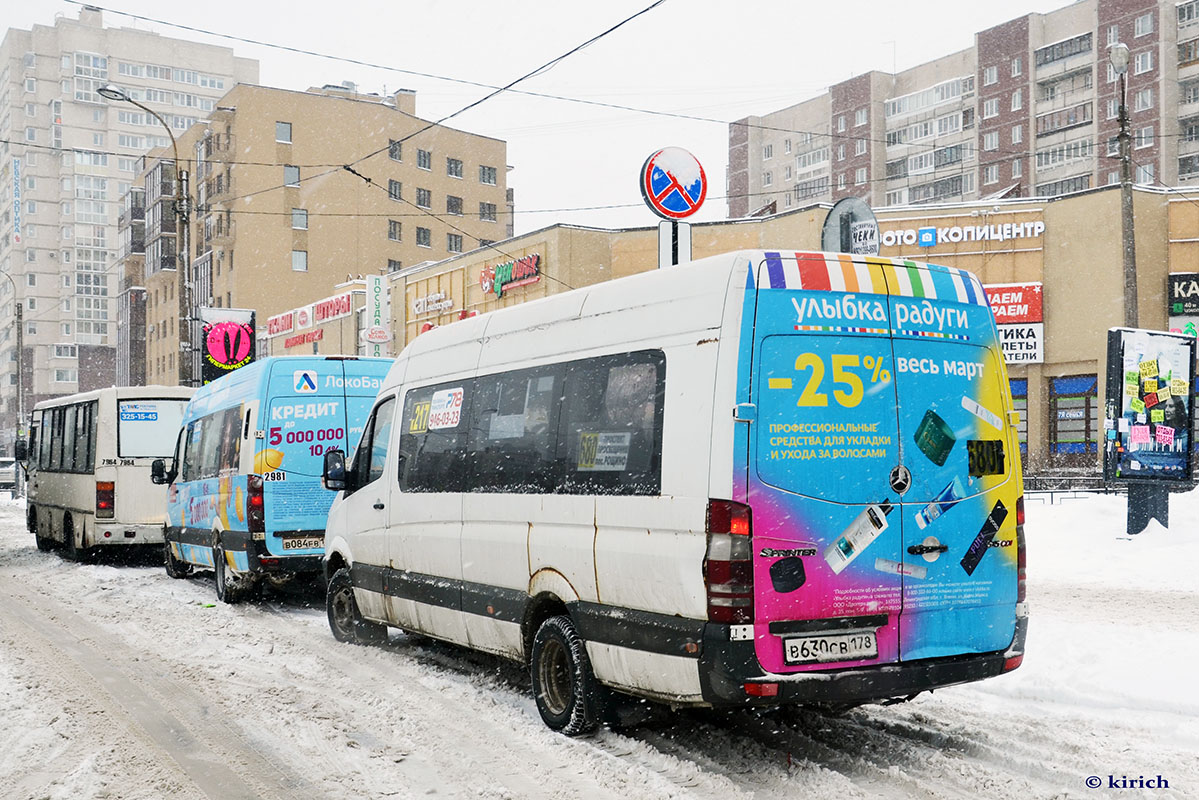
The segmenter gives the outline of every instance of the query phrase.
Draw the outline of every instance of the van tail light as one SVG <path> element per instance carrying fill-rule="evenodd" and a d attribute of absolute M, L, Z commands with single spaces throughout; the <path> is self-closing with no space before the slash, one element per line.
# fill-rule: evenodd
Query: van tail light
<path fill-rule="evenodd" d="M 1017 570 L 1018 568 L 1017 602 L 1024 602 L 1026 598 L 1026 545 L 1024 531 L 1025 511 L 1023 495 L 1017 499 L 1016 510 Z"/>
<path fill-rule="evenodd" d="M 261 476 L 252 474 L 247 477 L 247 517 L 248 529 L 250 533 L 265 533 L 263 480 Z"/>
<path fill-rule="evenodd" d="M 708 620 L 715 623 L 732 624 L 752 623 L 754 618 L 752 543 L 752 529 L 750 509 L 747 505 L 726 500 L 710 499 L 707 513 L 707 550 L 704 563 L 704 574 L 707 599 Z"/>
<path fill-rule="evenodd" d="M 95 500 L 96 518 L 111 519 L 115 517 L 115 483 L 111 481 L 96 481 L 96 496 Z"/>

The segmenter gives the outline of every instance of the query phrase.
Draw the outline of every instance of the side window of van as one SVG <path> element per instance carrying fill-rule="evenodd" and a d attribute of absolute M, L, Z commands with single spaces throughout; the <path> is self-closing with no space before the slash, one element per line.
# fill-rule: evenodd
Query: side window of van
<path fill-rule="evenodd" d="M 198 480 L 201 476 L 201 441 L 203 433 L 203 420 L 196 420 L 188 424 L 184 442 L 183 466 L 181 472 L 181 480 L 186 481 Z"/>
<path fill-rule="evenodd" d="M 395 407 L 395 398 L 389 398 L 376 408 L 366 426 L 363 437 L 355 453 L 351 471 L 354 476 L 351 485 L 357 490 L 379 479 L 383 474 L 386 465 Z"/>
<path fill-rule="evenodd" d="M 480 492 L 544 493 L 556 492 L 560 477 L 556 455 L 559 416 L 557 400 L 562 392 L 562 368 L 554 367 L 519 371 L 476 378 L 468 435 L 469 471 L 466 490 Z"/>
<path fill-rule="evenodd" d="M 399 485 L 402 490 L 418 492 L 455 492 L 464 490 L 466 470 L 467 425 L 474 381 L 465 379 L 446 384 L 410 390 L 404 399 L 404 410 L 401 420 Z"/>
<path fill-rule="evenodd" d="M 561 446 L 566 470 L 564 486 L 565 493 L 655 495 L 661 491 L 662 410 L 665 385 L 665 360 L 660 350 L 589 360 L 568 365 L 565 384 L 565 405 Z"/>

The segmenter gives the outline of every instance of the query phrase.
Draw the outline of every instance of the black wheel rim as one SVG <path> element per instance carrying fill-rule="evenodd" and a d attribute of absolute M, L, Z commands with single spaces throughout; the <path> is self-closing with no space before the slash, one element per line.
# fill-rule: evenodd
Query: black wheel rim
<path fill-rule="evenodd" d="M 354 623 L 354 614 L 352 590 L 346 587 L 340 587 L 331 599 L 333 623 L 344 636 L 352 635 Z"/>
<path fill-rule="evenodd" d="M 564 715 L 571 706 L 574 690 L 572 678 L 572 667 L 568 651 L 562 643 L 555 639 L 550 639 L 544 645 L 539 662 L 539 682 L 541 686 L 542 698 L 547 710 L 554 716 Z"/>

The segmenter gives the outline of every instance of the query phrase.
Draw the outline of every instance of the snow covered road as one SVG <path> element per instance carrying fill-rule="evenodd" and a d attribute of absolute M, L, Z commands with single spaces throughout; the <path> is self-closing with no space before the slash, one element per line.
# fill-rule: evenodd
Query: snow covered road
<path fill-rule="evenodd" d="M 907 705 L 860 708 L 837 718 L 802 709 L 770 714 L 694 712 L 669 714 L 637 728 L 571 740 L 544 729 L 518 666 L 394 633 L 386 647 L 364 648 L 336 643 L 328 631 L 319 595 L 297 595 L 233 607 L 216 604 L 210 577 L 171 581 L 156 563 L 76 565 L 37 551 L 18 503 L 0 502 L 0 795 L 6 798 L 358 798 L 426 796 L 476 798 L 983 798 L 1199 797 L 1199 693 L 1194 680 L 1199 652 L 1199 494 L 1172 498 L 1172 531 L 1152 531 L 1130 540 L 1122 535 L 1123 502 L 1103 497 L 1028 507 L 1030 601 L 1033 613 L 1025 664 L 1012 675 L 922 696 Z M 1115 788 L 1110 784 L 1161 775 L 1169 789 Z"/>

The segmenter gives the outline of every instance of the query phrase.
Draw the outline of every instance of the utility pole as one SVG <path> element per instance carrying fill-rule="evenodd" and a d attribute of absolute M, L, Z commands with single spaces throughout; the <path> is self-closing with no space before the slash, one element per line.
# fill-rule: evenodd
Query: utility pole
<path fill-rule="evenodd" d="M 1138 293 L 1135 254 L 1135 238 L 1133 208 L 1133 189 L 1131 156 L 1132 140 L 1129 115 L 1126 102 L 1126 82 L 1129 59 L 1129 48 L 1122 42 L 1111 46 L 1109 56 L 1113 67 L 1119 76 L 1119 106 L 1118 119 L 1119 127 L 1118 140 L 1121 163 L 1121 215 L 1123 282 L 1124 326 L 1130 328 L 1138 328 Z"/>
<path fill-rule="evenodd" d="M 24 389 L 23 372 L 23 304 L 17 300 L 14 292 L 16 331 L 17 364 L 16 371 L 17 382 L 16 387 L 16 411 L 15 440 L 22 438 L 24 418 L 23 387 Z M 16 472 L 16 497 L 24 496 L 24 469 L 17 467 Z"/>

